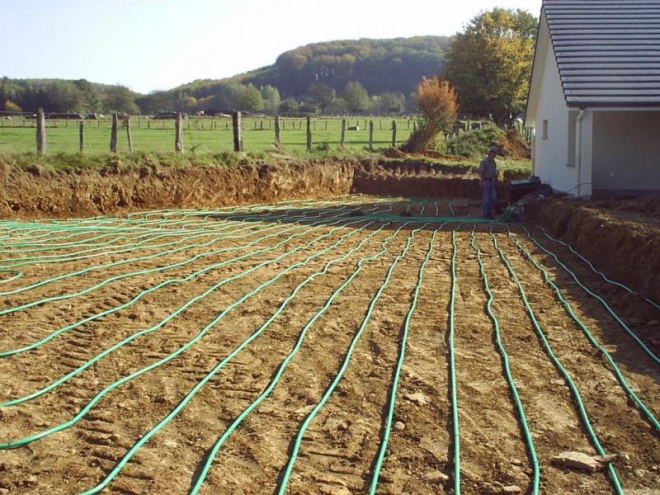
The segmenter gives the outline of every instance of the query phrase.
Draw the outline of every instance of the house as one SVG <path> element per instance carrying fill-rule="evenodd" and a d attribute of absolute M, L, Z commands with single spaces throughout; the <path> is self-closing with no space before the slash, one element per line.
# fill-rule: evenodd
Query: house
<path fill-rule="evenodd" d="M 540 17 L 524 126 L 532 128 L 532 173 L 556 190 L 578 197 L 637 197 L 660 193 L 660 0 L 543 0 Z"/>

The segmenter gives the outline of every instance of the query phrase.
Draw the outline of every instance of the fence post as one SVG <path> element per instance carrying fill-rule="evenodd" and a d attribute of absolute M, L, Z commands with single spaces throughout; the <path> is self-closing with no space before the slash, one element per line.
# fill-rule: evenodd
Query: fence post
<path fill-rule="evenodd" d="M 233 127 L 234 145 L 234 152 L 243 152 L 242 129 L 242 120 L 240 111 L 235 111 L 232 116 Z"/>
<path fill-rule="evenodd" d="M 128 145 L 128 149 L 131 154 L 133 151 L 132 139 L 131 130 L 131 124 L 130 117 L 127 117 L 126 122 L 126 128 Z M 139 116 L 138 118 L 138 125 L 139 123 Z"/>
<path fill-rule="evenodd" d="M 183 152 L 183 120 L 182 113 L 178 112 L 176 117 L 175 126 L 175 152 L 179 153 Z"/>
<path fill-rule="evenodd" d="M 373 151 L 373 139 L 374 125 L 373 121 L 369 121 L 369 150 L 372 151 Z"/>
<path fill-rule="evenodd" d="M 275 118 L 275 146 L 279 148 L 281 143 L 280 136 L 280 124 L 281 124 L 279 115 L 278 114 Z"/>
<path fill-rule="evenodd" d="M 85 125 L 84 121 L 80 121 L 79 124 L 79 135 L 80 145 L 79 147 L 80 153 L 84 153 L 85 137 Z"/>
<path fill-rule="evenodd" d="M 396 122 L 394 119 L 392 122 L 392 147 L 396 147 L 396 139 L 397 127 Z"/>
<path fill-rule="evenodd" d="M 343 147 L 344 147 L 345 141 L 346 121 L 345 119 L 342 119 L 341 127 L 340 146 Z"/>
<path fill-rule="evenodd" d="M 37 132 L 36 136 L 37 144 L 37 151 L 39 155 L 44 155 L 46 151 L 46 136 L 45 115 L 43 109 L 39 107 L 37 117 Z"/>
<path fill-rule="evenodd" d="M 307 115 L 306 122 L 306 126 L 307 146 L 307 151 L 311 151 L 312 142 L 311 121 L 311 117 Z"/>
<path fill-rule="evenodd" d="M 110 148 L 111 152 L 116 153 L 117 149 L 118 133 L 118 115 L 114 112 L 112 119 L 111 137 L 110 144 Z"/>

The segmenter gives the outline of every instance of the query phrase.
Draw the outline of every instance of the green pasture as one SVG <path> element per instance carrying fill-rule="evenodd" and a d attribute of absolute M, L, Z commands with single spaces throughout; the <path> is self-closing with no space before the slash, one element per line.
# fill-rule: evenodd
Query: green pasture
<path fill-rule="evenodd" d="M 391 147 L 393 138 L 392 122 L 396 122 L 396 146 L 406 142 L 413 130 L 414 124 L 412 119 L 362 118 L 346 118 L 344 148 L 368 150 L 370 145 L 370 124 L 373 124 L 372 149 L 377 150 Z M 202 117 L 185 119 L 183 123 L 183 146 L 185 154 L 214 154 L 233 151 L 232 118 L 220 118 Z M 142 117 L 130 117 L 130 131 L 133 151 L 145 153 L 166 153 L 175 151 L 175 120 L 155 120 Z M 0 153 L 23 153 L 36 152 L 36 119 L 31 119 L 0 120 Z M 80 135 L 79 122 L 74 120 L 46 120 L 46 153 L 80 153 Z M 275 141 L 275 119 L 271 117 L 249 117 L 242 120 L 243 151 L 250 153 L 259 153 L 273 149 Z M 342 118 L 318 118 L 311 119 L 312 148 L 327 151 L 341 148 Z M 112 119 L 106 118 L 99 120 L 84 120 L 84 154 L 107 153 L 110 149 Z M 280 137 L 280 148 L 285 151 L 305 151 L 307 147 L 307 123 L 305 118 L 281 118 Z M 117 152 L 128 152 L 129 148 L 126 123 L 120 122 L 117 147 Z M 359 130 L 347 130 L 355 126 Z"/>

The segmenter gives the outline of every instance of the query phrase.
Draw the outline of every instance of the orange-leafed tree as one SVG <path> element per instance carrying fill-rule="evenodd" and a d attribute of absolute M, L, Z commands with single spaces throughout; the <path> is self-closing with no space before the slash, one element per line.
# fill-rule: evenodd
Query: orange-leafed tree
<path fill-rule="evenodd" d="M 406 144 L 402 147 L 402 151 L 411 152 L 434 148 L 436 146 L 438 137 L 441 132 L 450 132 L 457 117 L 458 107 L 456 94 L 448 81 L 436 76 L 430 79 L 424 77 L 418 87 L 416 97 L 417 105 L 421 115 L 421 122 Z"/>

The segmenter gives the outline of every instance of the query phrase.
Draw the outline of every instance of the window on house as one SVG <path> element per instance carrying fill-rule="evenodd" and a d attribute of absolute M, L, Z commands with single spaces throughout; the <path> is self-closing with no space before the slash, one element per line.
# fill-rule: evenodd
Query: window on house
<path fill-rule="evenodd" d="M 547 139 L 548 137 L 548 121 L 547 119 L 542 121 L 542 137 L 543 139 Z"/>

